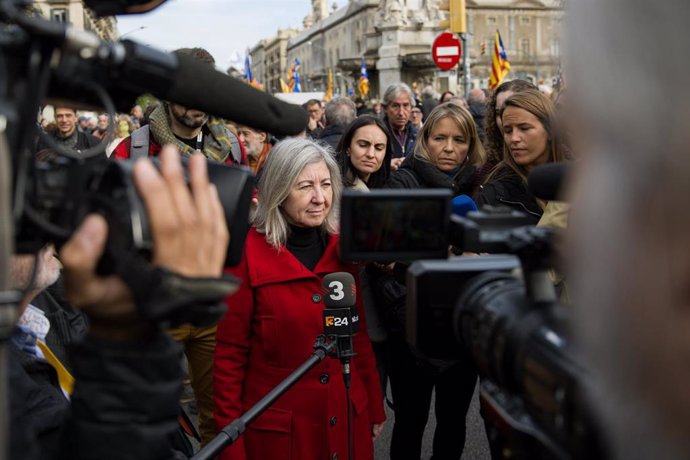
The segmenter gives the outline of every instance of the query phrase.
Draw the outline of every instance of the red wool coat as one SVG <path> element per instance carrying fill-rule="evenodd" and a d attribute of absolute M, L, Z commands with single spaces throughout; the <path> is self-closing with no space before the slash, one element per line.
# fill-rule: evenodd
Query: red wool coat
<path fill-rule="evenodd" d="M 285 248 L 278 252 L 266 242 L 264 236 L 252 228 L 248 234 L 242 262 L 230 272 L 242 279 L 240 290 L 227 299 L 228 312 L 218 327 L 214 371 L 214 400 L 216 425 L 220 429 L 242 414 L 309 357 L 316 337 L 323 333 L 321 288 L 323 275 L 347 270 L 357 278 L 356 269 L 339 261 L 338 236 L 331 236 L 326 251 L 312 273 Z M 250 425 L 243 436 L 220 455 L 221 460 L 241 460 L 287 459 L 300 460 L 347 459 L 347 405 L 340 361 L 329 357 L 320 363 Z M 353 345 L 356 354 L 351 365 L 351 392 L 354 441 L 353 458 L 357 460 L 373 459 L 371 424 L 385 421 L 381 390 L 374 357 L 368 337 L 361 298 L 357 298 L 357 306 L 361 323 Z"/>

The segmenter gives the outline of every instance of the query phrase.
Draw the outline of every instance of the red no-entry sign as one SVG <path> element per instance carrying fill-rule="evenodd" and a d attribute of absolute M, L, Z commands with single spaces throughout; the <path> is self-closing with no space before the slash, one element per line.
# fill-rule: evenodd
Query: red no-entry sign
<path fill-rule="evenodd" d="M 432 46 L 432 56 L 433 60 L 438 67 L 443 70 L 449 70 L 455 67 L 458 63 L 462 55 L 462 45 L 458 38 L 453 34 L 449 32 L 445 32 L 440 34 L 436 37 Z"/>

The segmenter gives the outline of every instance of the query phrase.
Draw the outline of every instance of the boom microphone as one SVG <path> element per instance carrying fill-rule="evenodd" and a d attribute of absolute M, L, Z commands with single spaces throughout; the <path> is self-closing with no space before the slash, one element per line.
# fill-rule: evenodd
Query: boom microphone
<path fill-rule="evenodd" d="M 164 98 L 189 107 L 194 108 L 252 127 L 278 135 L 295 135 L 306 129 L 309 115 L 299 106 L 282 101 L 234 78 L 217 71 L 209 66 L 200 63 L 190 56 L 179 56 L 178 68 L 171 88 Z"/>
<path fill-rule="evenodd" d="M 55 73 L 56 81 L 51 82 L 50 96 L 99 105 L 103 104 L 79 84 L 85 81 L 97 81 L 113 96 L 117 110 L 128 111 L 135 98 L 144 93 L 150 93 L 163 100 L 172 102 L 277 135 L 293 135 L 302 132 L 307 127 L 308 115 L 300 106 L 282 101 L 189 56 L 169 53 L 129 40 L 113 43 L 101 41 L 91 32 L 78 31 L 69 27 L 64 30 L 64 35 L 53 32 L 54 36 L 63 42 L 62 62 Z M 90 60 L 83 60 L 84 55 L 92 56 Z"/>

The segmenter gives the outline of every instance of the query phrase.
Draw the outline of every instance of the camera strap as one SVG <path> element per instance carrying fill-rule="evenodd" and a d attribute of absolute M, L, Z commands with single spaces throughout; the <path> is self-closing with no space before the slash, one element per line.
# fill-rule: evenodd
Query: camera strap
<path fill-rule="evenodd" d="M 117 273 L 131 290 L 139 312 L 146 318 L 153 321 L 165 323 L 170 326 L 189 324 L 200 327 L 206 327 L 217 323 L 225 313 L 226 307 L 222 300 L 236 291 L 240 283 L 239 279 L 227 274 L 217 278 L 194 278 L 182 276 L 167 269 L 153 266 L 139 254 L 131 253 L 124 262 L 119 264 Z"/>

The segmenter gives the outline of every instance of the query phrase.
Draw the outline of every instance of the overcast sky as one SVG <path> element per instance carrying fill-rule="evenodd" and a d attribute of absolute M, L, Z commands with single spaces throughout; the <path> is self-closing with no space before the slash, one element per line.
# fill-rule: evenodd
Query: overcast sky
<path fill-rule="evenodd" d="M 225 69 L 235 60 L 243 62 L 246 49 L 255 45 L 260 39 L 273 37 L 278 28 L 300 27 L 303 19 L 311 10 L 311 0 L 168 0 L 163 5 L 149 13 L 145 14 L 117 17 L 119 33 L 127 38 L 141 42 L 166 50 L 171 50 L 182 47 L 199 46 L 206 48 L 215 58 L 219 67 Z"/>

